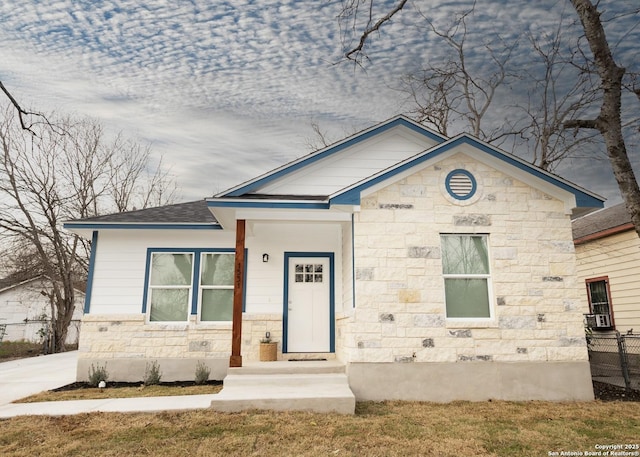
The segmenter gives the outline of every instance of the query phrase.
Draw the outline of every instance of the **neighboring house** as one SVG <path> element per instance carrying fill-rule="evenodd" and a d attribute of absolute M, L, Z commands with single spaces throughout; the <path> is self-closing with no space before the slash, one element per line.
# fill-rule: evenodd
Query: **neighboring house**
<path fill-rule="evenodd" d="M 42 292 L 50 289 L 49 278 L 39 276 L 34 278 L 24 279 L 9 278 L 0 280 L 0 324 L 6 325 L 6 332 L 3 341 L 20 341 L 41 342 L 50 323 L 51 317 L 51 310 L 49 300 Z M 80 321 L 82 317 L 83 309 L 84 293 L 76 290 L 76 303 L 72 322 L 70 326 L 66 341 L 69 345 L 78 343 Z"/>
<path fill-rule="evenodd" d="M 495 399 L 590 400 L 593 396 L 583 325 L 582 288 L 577 280 L 570 219 L 603 206 L 602 198 L 464 133 L 450 140 L 404 117 L 397 117 L 205 200 L 67 222 L 65 228 L 93 240 L 89 279 L 79 352 L 78 379 L 85 379 L 91 364 L 106 364 L 111 380 L 141 380 L 147 362 L 157 360 L 166 379 L 192 379 L 198 360 L 212 367 L 212 378 L 223 379 L 229 366 L 258 359 L 260 339 L 268 332 L 279 344 L 278 359 L 337 358 L 345 364 L 350 386 L 358 399 L 476 400 Z"/>
<path fill-rule="evenodd" d="M 582 302 L 588 303 L 588 323 L 593 330 L 602 333 L 615 330 L 624 333 L 629 331 L 640 332 L 640 241 L 624 204 L 622 203 L 573 220 L 573 235 L 576 248 L 578 275 L 579 282 L 584 285 Z"/>

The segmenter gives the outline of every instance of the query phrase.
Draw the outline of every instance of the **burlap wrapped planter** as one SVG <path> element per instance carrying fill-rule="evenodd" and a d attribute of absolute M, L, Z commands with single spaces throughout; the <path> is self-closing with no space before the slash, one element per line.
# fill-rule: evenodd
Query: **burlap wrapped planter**
<path fill-rule="evenodd" d="M 277 342 L 262 343 L 261 341 L 260 346 L 260 361 L 277 361 Z"/>

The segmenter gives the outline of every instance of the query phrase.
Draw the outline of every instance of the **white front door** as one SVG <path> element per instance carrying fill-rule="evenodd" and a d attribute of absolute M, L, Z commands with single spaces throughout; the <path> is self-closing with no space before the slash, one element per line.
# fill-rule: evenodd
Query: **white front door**
<path fill-rule="evenodd" d="M 288 288 L 286 308 L 287 318 L 287 352 L 331 352 L 331 284 L 330 257 L 289 257 L 288 264 Z"/>

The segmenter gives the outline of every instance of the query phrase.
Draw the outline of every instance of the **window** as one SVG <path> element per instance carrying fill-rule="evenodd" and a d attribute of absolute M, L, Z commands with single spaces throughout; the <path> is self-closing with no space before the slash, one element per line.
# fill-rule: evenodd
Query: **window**
<path fill-rule="evenodd" d="M 323 264 L 295 264 L 295 282 L 298 283 L 304 282 L 309 283 L 318 283 L 323 282 Z"/>
<path fill-rule="evenodd" d="M 597 329 L 608 329 L 613 327 L 612 313 L 610 296 L 609 281 L 607 277 L 602 278 L 597 278 L 586 280 L 588 298 L 591 315 L 588 318 L 590 327 Z"/>
<path fill-rule="evenodd" d="M 191 293 L 193 262 L 193 253 L 153 253 L 151 259 L 151 269 L 149 285 L 150 321 L 187 321 Z"/>
<path fill-rule="evenodd" d="M 200 303 L 201 301 L 200 321 L 231 321 L 233 309 L 234 269 L 235 256 L 233 254 L 217 253 L 202 253 L 200 282 L 201 296 Z"/>
<path fill-rule="evenodd" d="M 442 262 L 445 287 L 446 318 L 491 318 L 490 293 L 490 274 L 486 235 L 442 235 L 441 239 L 442 247 Z"/>
<path fill-rule="evenodd" d="M 146 313 L 148 308 L 150 322 L 187 322 L 190 314 L 198 314 L 200 321 L 232 321 L 235 256 L 233 250 L 229 249 L 212 251 L 196 249 L 184 253 L 166 249 L 149 250 L 147 271 L 148 285 L 144 299 L 143 312 Z"/>

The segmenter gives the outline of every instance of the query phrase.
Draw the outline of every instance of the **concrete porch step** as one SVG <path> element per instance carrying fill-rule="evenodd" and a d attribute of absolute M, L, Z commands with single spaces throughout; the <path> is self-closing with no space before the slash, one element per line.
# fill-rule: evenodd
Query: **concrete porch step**
<path fill-rule="evenodd" d="M 284 411 L 296 410 L 328 413 L 355 414 L 355 397 L 349 386 L 347 377 L 341 364 L 324 364 L 330 366 L 307 366 L 305 371 L 295 365 L 291 367 L 296 362 L 270 362 L 256 366 L 247 366 L 240 368 L 230 369 L 221 392 L 212 400 L 211 409 L 224 412 L 234 412 L 252 409 L 266 409 Z M 314 362 L 301 362 L 306 365 Z"/>
<path fill-rule="evenodd" d="M 242 368 L 228 368 L 228 374 L 233 375 L 257 375 L 280 374 L 316 374 L 339 373 L 345 373 L 345 365 L 336 360 L 310 361 L 312 360 L 298 361 L 286 361 L 260 362 L 245 362 Z"/>

